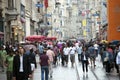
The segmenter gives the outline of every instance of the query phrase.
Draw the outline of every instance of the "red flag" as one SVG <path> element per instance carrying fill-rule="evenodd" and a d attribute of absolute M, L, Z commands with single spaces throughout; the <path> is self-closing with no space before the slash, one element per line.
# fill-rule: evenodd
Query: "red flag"
<path fill-rule="evenodd" d="M 46 8 L 48 7 L 48 0 L 44 0 L 45 9 Z"/>

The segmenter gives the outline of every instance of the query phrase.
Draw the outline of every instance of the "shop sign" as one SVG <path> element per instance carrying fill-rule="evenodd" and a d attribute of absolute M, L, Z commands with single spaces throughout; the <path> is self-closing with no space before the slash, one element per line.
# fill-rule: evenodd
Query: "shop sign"
<path fill-rule="evenodd" d="M 42 8 L 43 6 L 43 4 L 36 4 L 36 7 Z"/>

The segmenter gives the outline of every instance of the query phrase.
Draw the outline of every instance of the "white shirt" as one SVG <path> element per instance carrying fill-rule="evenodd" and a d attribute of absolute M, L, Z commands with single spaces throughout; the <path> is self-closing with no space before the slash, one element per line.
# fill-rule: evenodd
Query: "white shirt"
<path fill-rule="evenodd" d="M 77 50 L 78 54 L 81 54 L 82 52 L 82 46 L 78 47 Z"/>
<path fill-rule="evenodd" d="M 120 52 L 118 52 L 116 59 L 116 64 L 120 64 Z"/>
<path fill-rule="evenodd" d="M 75 54 L 76 47 L 70 47 L 70 54 Z"/>
<path fill-rule="evenodd" d="M 23 72 L 23 56 L 20 56 L 20 67 L 19 72 Z"/>
<path fill-rule="evenodd" d="M 66 47 L 63 49 L 64 55 L 68 55 L 70 50 L 70 48 L 68 47 Z"/>
<path fill-rule="evenodd" d="M 99 44 L 94 44 L 94 49 L 96 49 L 97 50 L 99 46 L 97 45 Z"/>
<path fill-rule="evenodd" d="M 78 48 L 79 47 L 79 43 L 75 43 L 76 48 Z"/>
<path fill-rule="evenodd" d="M 84 60 L 86 60 L 85 54 L 84 56 Z"/>

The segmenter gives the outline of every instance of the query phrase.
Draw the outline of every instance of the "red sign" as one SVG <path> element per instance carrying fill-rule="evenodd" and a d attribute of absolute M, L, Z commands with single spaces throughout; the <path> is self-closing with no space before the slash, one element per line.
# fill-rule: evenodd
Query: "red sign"
<path fill-rule="evenodd" d="M 45 9 L 46 8 L 48 7 L 48 0 L 44 0 Z"/>

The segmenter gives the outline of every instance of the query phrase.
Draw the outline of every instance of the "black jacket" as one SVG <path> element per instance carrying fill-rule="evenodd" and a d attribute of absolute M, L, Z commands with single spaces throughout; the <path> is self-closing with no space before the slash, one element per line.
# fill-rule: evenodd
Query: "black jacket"
<path fill-rule="evenodd" d="M 35 64 L 35 68 L 37 68 L 36 60 L 35 55 L 34 53 L 30 53 L 29 56 L 29 62 Z"/>
<path fill-rule="evenodd" d="M 32 73 L 30 64 L 28 55 L 24 54 L 23 57 L 23 71 L 25 72 L 23 72 L 25 76 L 25 78 L 28 78 L 30 76 L 28 75 Z M 13 77 L 19 78 L 19 74 L 20 62 L 20 57 L 21 56 L 17 55 L 15 57 L 14 55 L 13 64 Z"/>
<path fill-rule="evenodd" d="M 89 55 L 89 54 L 86 50 L 85 55 L 87 61 L 88 61 Z M 82 51 L 81 56 L 81 61 L 84 61 L 84 55 Z"/>

